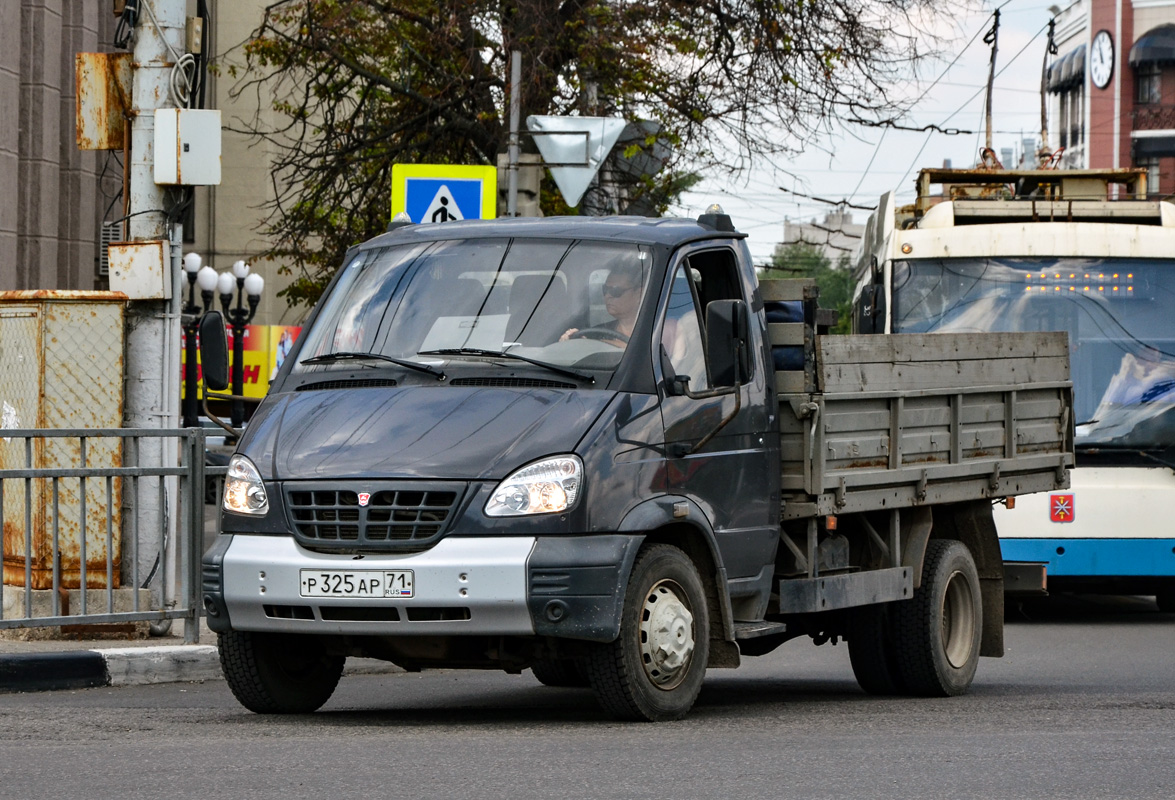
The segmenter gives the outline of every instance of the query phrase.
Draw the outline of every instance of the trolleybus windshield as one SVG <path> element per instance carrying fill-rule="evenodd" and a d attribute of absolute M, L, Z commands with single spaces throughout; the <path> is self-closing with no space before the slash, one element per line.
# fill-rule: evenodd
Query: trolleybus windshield
<path fill-rule="evenodd" d="M 1148 259 L 1077 258 L 955 258 L 898 261 L 893 263 L 892 329 L 894 333 L 993 331 L 1065 331 L 1069 333 L 1078 448 L 1126 448 L 1136 450 L 1159 450 L 1175 446 L 1175 261 Z"/>

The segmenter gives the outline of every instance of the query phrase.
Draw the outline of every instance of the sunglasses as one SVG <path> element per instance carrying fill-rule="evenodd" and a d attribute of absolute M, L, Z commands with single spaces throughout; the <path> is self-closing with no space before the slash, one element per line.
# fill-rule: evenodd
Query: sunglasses
<path fill-rule="evenodd" d="M 604 285 L 602 288 L 602 293 L 604 297 L 618 298 L 637 287 L 633 286 L 624 287 Z"/>

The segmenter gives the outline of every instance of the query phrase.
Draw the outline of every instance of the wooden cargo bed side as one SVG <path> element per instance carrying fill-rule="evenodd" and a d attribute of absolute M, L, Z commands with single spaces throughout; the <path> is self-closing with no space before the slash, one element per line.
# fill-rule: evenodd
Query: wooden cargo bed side
<path fill-rule="evenodd" d="M 906 334 L 821 336 L 816 339 L 815 352 L 818 390 L 826 394 L 912 391 L 1022 384 L 1064 382 L 1069 380 L 1069 359 L 1067 335 L 1063 333 L 985 333 L 981 334 Z"/>
<path fill-rule="evenodd" d="M 816 392 L 786 392 L 804 379 L 794 373 L 776 373 L 780 395 L 785 518 L 1000 497 L 1067 486 L 1067 468 L 1073 465 L 1073 419 L 1067 336 L 1063 333 L 1011 333 L 1007 334 L 924 334 L 815 336 L 812 342 L 814 369 L 806 378 Z"/>

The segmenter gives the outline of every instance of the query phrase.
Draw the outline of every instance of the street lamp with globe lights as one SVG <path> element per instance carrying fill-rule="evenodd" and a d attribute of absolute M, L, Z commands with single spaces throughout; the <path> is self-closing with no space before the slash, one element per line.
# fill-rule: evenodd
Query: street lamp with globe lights
<path fill-rule="evenodd" d="M 248 264 L 240 260 L 233 264 L 231 273 L 225 272 L 218 275 L 216 287 L 225 317 L 233 331 L 233 355 L 231 373 L 231 390 L 234 398 L 231 402 L 231 425 L 238 429 L 244 422 L 244 402 L 240 399 L 243 394 L 244 372 L 243 358 L 245 329 L 255 314 L 264 286 L 263 276 L 251 272 Z M 232 306 L 234 284 L 236 289 L 236 305 Z"/>
<path fill-rule="evenodd" d="M 184 427 L 198 427 L 197 333 L 200 320 L 213 304 L 217 278 L 217 273 L 211 266 L 203 265 L 203 259 L 198 253 L 190 252 L 183 257 L 183 267 L 188 283 L 188 294 L 186 302 L 181 311 L 185 337 L 184 396 L 182 414 Z M 196 304 L 194 295 L 197 286 L 201 291 L 202 308 Z"/>

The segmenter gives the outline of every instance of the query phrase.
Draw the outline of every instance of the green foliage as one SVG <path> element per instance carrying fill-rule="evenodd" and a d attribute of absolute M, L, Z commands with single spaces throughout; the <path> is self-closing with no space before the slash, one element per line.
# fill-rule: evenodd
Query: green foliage
<path fill-rule="evenodd" d="M 655 213 L 664 210 L 689 176 L 708 170 L 739 171 L 755 156 L 793 152 L 835 117 L 891 116 L 899 105 L 886 94 L 921 53 L 912 31 L 926 29 L 925 19 L 908 16 L 932 8 L 929 0 L 807 0 L 801 4 L 767 0 L 273 0 L 250 39 L 217 69 L 238 79 L 234 93 L 256 97 L 264 108 L 238 128 L 263 140 L 274 159 L 274 189 L 269 211 L 270 256 L 280 258 L 299 277 L 285 294 L 292 303 L 312 303 L 333 274 L 348 246 L 383 231 L 388 219 L 392 163 L 494 164 L 506 145 L 508 53 L 520 49 L 523 63 L 522 114 L 605 115 L 658 122 L 659 134 L 625 147 L 630 158 L 640 149 L 651 155 L 658 140 L 672 149 L 669 160 L 655 177 L 628 176 L 627 195 Z M 568 212 L 546 181 L 541 202 L 545 213 Z"/>
<path fill-rule="evenodd" d="M 820 290 L 819 305 L 824 308 L 835 309 L 838 313 L 838 321 L 832 333 L 849 333 L 851 329 L 851 313 L 854 284 L 852 268 L 847 255 L 842 255 L 834 266 L 821 247 L 800 242 L 777 247 L 770 265 L 761 270 L 761 278 L 813 278 Z"/>

